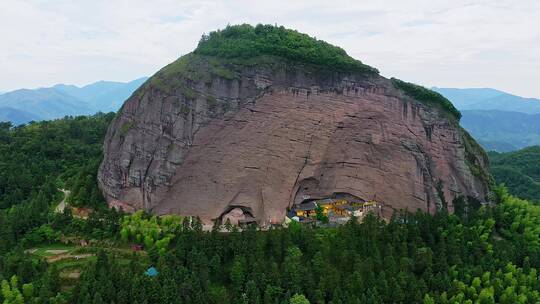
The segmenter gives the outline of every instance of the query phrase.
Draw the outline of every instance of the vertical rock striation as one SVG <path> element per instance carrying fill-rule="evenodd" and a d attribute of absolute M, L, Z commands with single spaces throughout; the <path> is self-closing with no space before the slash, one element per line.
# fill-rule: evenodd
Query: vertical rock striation
<path fill-rule="evenodd" d="M 241 65 L 198 54 L 189 54 L 161 70 L 127 100 L 110 127 L 104 145 L 105 157 L 99 171 L 98 182 L 109 204 L 126 210 L 147 209 L 159 214 L 174 213 L 199 216 L 206 221 L 219 218 L 233 210 L 253 217 L 261 224 L 282 221 L 288 208 L 306 198 L 322 198 L 341 193 L 367 200 L 374 199 L 383 206 L 383 214 L 389 216 L 397 209 L 436 211 L 441 208 L 453 209 L 453 200 L 461 196 L 486 201 L 489 190 L 486 155 L 443 109 L 417 101 L 396 87 L 392 81 L 375 74 L 331 72 L 273 57 L 265 57 L 262 63 Z"/>

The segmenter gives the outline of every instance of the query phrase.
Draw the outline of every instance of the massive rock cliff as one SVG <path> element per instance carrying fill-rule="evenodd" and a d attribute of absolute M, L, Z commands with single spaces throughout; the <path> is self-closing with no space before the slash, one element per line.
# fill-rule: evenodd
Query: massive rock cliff
<path fill-rule="evenodd" d="M 403 92 L 401 84 L 373 73 L 330 70 L 311 64 L 301 64 L 281 57 L 263 56 L 243 63 L 195 53 L 184 56 L 158 72 L 127 100 L 110 127 L 105 142 L 105 156 L 98 175 L 98 182 L 109 204 L 130 211 L 143 208 L 159 214 L 174 213 L 199 216 L 206 221 L 220 218 L 232 210 L 240 209 L 253 216 L 262 224 L 282 221 L 288 208 L 308 197 L 315 198 L 344 194 L 367 200 L 374 199 L 380 203 L 386 216 L 399 209 L 436 211 L 442 208 L 453 209 L 453 200 L 459 197 L 471 197 L 485 202 L 489 191 L 486 157 L 482 150 L 459 126 L 456 118 L 443 107 L 424 101 L 409 92 Z"/>

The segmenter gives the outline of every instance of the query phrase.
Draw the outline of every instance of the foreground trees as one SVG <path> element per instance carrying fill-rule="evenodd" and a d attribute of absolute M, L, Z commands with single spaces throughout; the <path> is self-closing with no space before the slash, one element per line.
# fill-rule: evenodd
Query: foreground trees
<path fill-rule="evenodd" d="M 78 233 L 90 234 L 97 230 L 104 237 L 117 236 L 115 228 L 107 218 L 111 217 L 118 224 L 117 216 L 105 210 L 97 221 L 86 221 L 74 220 L 71 214 L 56 214 L 52 212 L 54 205 L 60 201 L 63 195 L 57 188 L 86 183 L 84 187 L 80 187 L 77 198 L 71 199 L 76 204 L 104 208 L 103 200 L 97 196 L 97 186 L 94 178 L 89 182 L 87 177 L 77 173 L 84 172 L 95 175 L 94 169 L 88 169 L 98 163 L 101 156 L 101 146 L 107 127 L 115 114 L 98 114 L 88 117 L 67 117 L 59 120 L 34 123 L 24 126 L 15 127 L 8 123 L 0 123 L 0 280 L 2 287 L 0 294 L 0 303 L 18 303 L 22 300 L 26 303 L 67 303 L 60 294 L 58 273 L 44 262 L 25 253 L 24 249 L 37 244 L 56 242 L 69 226 Z"/>
<path fill-rule="evenodd" d="M 433 216 L 422 213 L 412 214 L 404 213 L 386 223 L 374 217 L 367 217 L 363 223 L 352 222 L 334 229 L 313 228 L 292 224 L 289 228 L 258 231 L 252 228 L 240 232 L 234 229 L 231 233 L 203 232 L 196 225 L 188 224 L 178 227 L 165 251 L 162 247 L 158 254 L 152 254 L 157 244 L 148 244 L 148 258 L 134 256 L 129 266 L 123 266 L 115 256 L 100 255 L 98 262 L 90 266 L 73 295 L 75 302 L 82 303 L 96 295 L 94 289 L 84 286 L 101 286 L 100 296 L 107 292 L 107 301 L 118 303 L 381 303 L 537 303 L 540 299 L 540 280 L 537 269 L 540 265 L 540 207 L 512 197 L 502 190 L 498 193 L 503 202 L 495 207 L 484 206 L 459 216 L 442 213 Z M 160 230 L 160 222 L 152 218 L 144 219 L 137 214 L 128 221 L 155 222 Z M 144 271 L 150 266 L 155 266 L 160 274 L 154 277 L 145 276 Z M 155 234 L 150 228 L 146 233 Z"/>
<path fill-rule="evenodd" d="M 540 299 L 540 206 L 510 196 L 504 188 L 497 189 L 499 203 L 493 206 L 471 205 L 462 200 L 454 215 L 441 212 L 435 215 L 402 213 L 387 222 L 369 216 L 361 223 L 354 221 L 336 228 L 314 228 L 293 223 L 287 228 L 258 231 L 254 227 L 241 231 L 232 227 L 229 233 L 220 233 L 218 229 L 203 233 L 199 220 L 174 216 L 159 218 L 140 212 L 128 216 L 100 207 L 100 198 L 92 199 L 95 188 L 91 177 L 99 160 L 98 139 L 104 132 L 109 115 L 85 118 L 69 118 L 55 122 L 35 124 L 22 128 L 0 125 L 0 164 L 0 180 L 0 303 L 259 303 L 263 304 L 320 303 L 538 303 Z M 57 266 L 24 251 L 39 244 L 55 242 L 65 235 L 111 243 L 90 260 L 75 286 L 65 286 Z M 72 191 L 71 203 L 78 205 L 93 205 L 95 210 L 86 220 L 75 218 L 67 209 L 63 214 L 52 211 L 63 195 L 57 190 L 61 185 Z M 119 255 L 117 246 L 125 251 L 128 243 L 144 244 L 145 252 Z M 148 275 L 147 271 L 151 267 L 157 268 L 157 275 Z M 8 180 L 22 187 L 11 187 Z M 36 172 L 35 176 L 28 177 L 29 172 Z"/>
<path fill-rule="evenodd" d="M 460 216 L 442 212 L 435 215 L 402 213 L 387 223 L 370 215 L 361 223 L 353 221 L 336 228 L 314 228 L 294 223 L 287 228 L 258 231 L 254 227 L 241 231 L 234 228 L 230 233 L 204 232 L 196 219 L 183 219 L 173 216 L 158 218 L 140 212 L 122 218 L 114 212 L 94 215 L 83 225 L 74 218 L 55 228 L 58 232 L 95 236 L 115 240 L 118 246 L 140 240 L 144 243 L 146 253 L 134 253 L 129 257 L 98 251 L 94 262 L 90 262 L 74 288 L 62 290 L 58 272 L 53 266 L 37 262 L 20 251 L 5 253 L 0 261 L 1 301 L 10 303 L 66 303 L 364 303 L 537 303 L 540 299 L 540 207 L 511 196 L 502 188 L 497 192 L 501 202 L 495 206 L 468 206 Z M 157 275 L 147 275 L 150 267 L 157 268 Z"/>

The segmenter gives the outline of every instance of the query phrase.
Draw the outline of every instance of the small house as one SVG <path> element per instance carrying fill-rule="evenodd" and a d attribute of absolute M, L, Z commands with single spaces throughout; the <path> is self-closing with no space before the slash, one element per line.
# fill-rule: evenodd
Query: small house
<path fill-rule="evenodd" d="M 357 217 L 361 215 L 361 208 L 363 207 L 357 206 L 353 206 L 349 204 L 340 204 L 342 205 L 338 205 L 334 206 L 333 210 L 337 215 L 350 217 L 351 216 L 357 216 Z"/>
<path fill-rule="evenodd" d="M 322 207 L 322 213 L 325 215 L 329 214 L 328 213 L 332 208 L 334 204 L 334 199 L 331 199 L 327 198 L 329 199 L 324 199 L 316 201 L 316 204 L 321 207 Z"/>
<path fill-rule="evenodd" d="M 304 217 L 308 217 L 315 216 L 316 214 L 317 205 L 315 202 L 311 201 L 309 202 L 303 203 L 299 205 L 295 206 L 294 210 L 295 210 L 297 216 L 301 218 Z"/>
<path fill-rule="evenodd" d="M 343 205 L 348 204 L 348 201 L 343 199 L 329 198 L 325 199 L 324 199 L 316 201 L 317 205 L 322 207 L 323 209 L 323 213 L 324 215 L 328 215 L 329 211 L 335 211 L 335 207 Z"/>
<path fill-rule="evenodd" d="M 158 275 L 159 273 L 155 267 L 151 267 L 147 269 L 144 274 L 147 276 L 152 277 L 154 277 Z"/>
<path fill-rule="evenodd" d="M 367 212 L 376 210 L 377 206 L 377 202 L 373 201 L 368 201 L 370 202 L 365 202 L 362 207 L 363 207 L 363 212 Z"/>

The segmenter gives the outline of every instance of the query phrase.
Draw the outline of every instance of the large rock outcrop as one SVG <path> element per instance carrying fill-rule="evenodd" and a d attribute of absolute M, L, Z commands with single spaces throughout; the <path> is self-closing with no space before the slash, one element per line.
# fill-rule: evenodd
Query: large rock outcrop
<path fill-rule="evenodd" d="M 206 221 L 222 217 L 233 209 L 237 214 L 239 209 L 262 224 L 282 221 L 288 208 L 306 198 L 328 197 L 342 192 L 366 200 L 374 199 L 380 203 L 386 216 L 399 209 L 435 211 L 446 206 L 451 212 L 453 199 L 462 196 L 485 201 L 489 190 L 486 156 L 476 144 L 442 108 L 419 102 L 398 89 L 392 81 L 375 74 L 330 72 L 271 57 L 262 64 L 241 65 L 230 63 L 216 62 L 216 58 L 190 53 L 168 66 L 154 76 L 127 100 L 110 127 L 105 142 L 105 157 L 99 171 L 98 182 L 109 204 L 129 211 L 143 208 L 159 214 L 174 213 L 199 216 Z"/>

